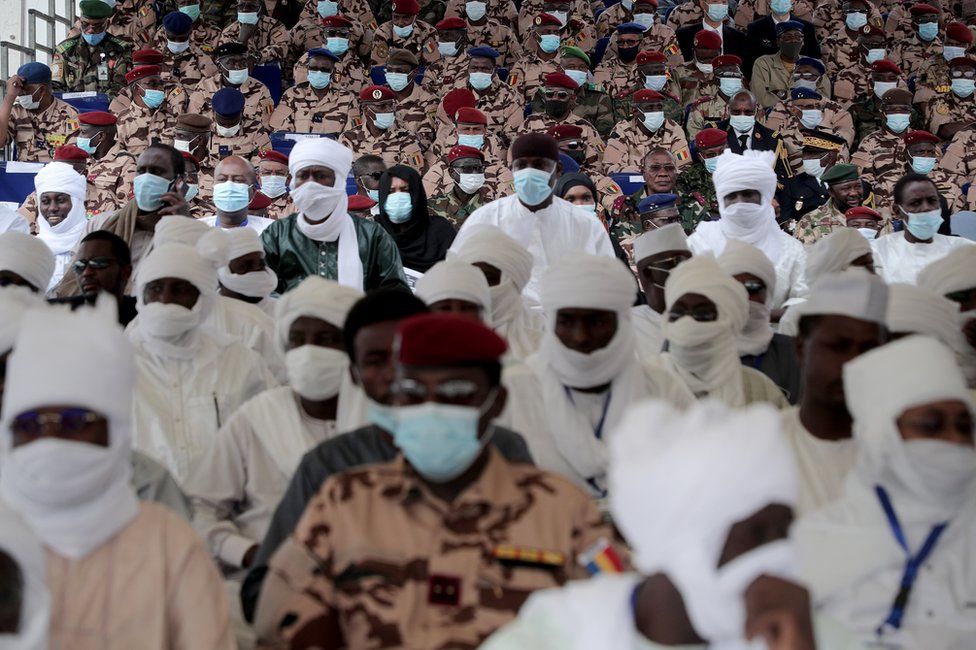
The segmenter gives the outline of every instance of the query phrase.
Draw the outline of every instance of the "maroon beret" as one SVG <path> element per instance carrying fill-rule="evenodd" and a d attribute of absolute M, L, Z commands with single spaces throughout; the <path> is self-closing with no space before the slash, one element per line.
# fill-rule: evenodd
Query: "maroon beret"
<path fill-rule="evenodd" d="M 498 362 L 507 349 L 507 345 L 501 337 L 482 323 L 470 318 L 453 314 L 427 313 L 410 317 L 400 322 L 392 348 L 397 351 L 397 360 L 401 365 L 416 366 L 460 366 L 483 362 Z"/>
<path fill-rule="evenodd" d="M 262 210 L 270 206 L 272 202 L 272 199 L 260 191 L 257 191 L 248 206 L 248 209 L 253 210 Z"/>
<path fill-rule="evenodd" d="M 460 158 L 478 158 L 483 161 L 485 160 L 484 154 L 478 149 L 472 147 L 461 145 L 456 145 L 450 149 L 447 159 L 449 164 L 454 161 Z"/>
<path fill-rule="evenodd" d="M 367 196 L 358 194 L 348 197 L 348 210 L 353 211 L 362 211 L 369 210 L 377 204 L 377 203 Z"/>
<path fill-rule="evenodd" d="M 350 27 L 353 25 L 352 21 L 345 17 L 339 14 L 327 17 L 322 20 L 321 24 L 326 27 Z"/>
<path fill-rule="evenodd" d="M 550 25 L 562 27 L 562 23 L 554 16 L 548 13 L 541 13 L 534 18 L 533 25 L 537 27 L 539 26 Z"/>
<path fill-rule="evenodd" d="M 580 126 L 566 123 L 561 123 L 548 128 L 546 131 L 547 134 L 559 140 L 582 137 L 583 131 Z"/>
<path fill-rule="evenodd" d="M 378 101 L 386 99 L 395 99 L 396 95 L 391 89 L 385 86 L 373 85 L 369 85 L 361 90 L 359 94 L 359 99 L 362 101 Z"/>
<path fill-rule="evenodd" d="M 442 104 L 444 109 L 449 118 L 454 119 L 459 110 L 463 107 L 475 108 L 477 102 L 473 91 L 467 88 L 459 88 L 449 92 L 443 97 Z"/>
<path fill-rule="evenodd" d="M 697 148 L 709 148 L 727 144 L 727 132 L 723 130 L 715 128 L 707 128 L 698 132 L 695 137 L 695 143 Z"/>
<path fill-rule="evenodd" d="M 663 101 L 666 97 L 659 92 L 648 89 L 642 89 L 633 94 L 632 98 L 634 102 L 659 101 Z"/>
<path fill-rule="evenodd" d="M 903 137 L 903 140 L 906 146 L 910 146 L 914 144 L 926 142 L 936 144 L 942 141 L 938 137 L 931 133 L 923 130 L 908 130 Z"/>
<path fill-rule="evenodd" d="M 940 14 L 940 10 L 936 7 L 930 4 L 924 3 L 918 3 L 910 6 L 910 11 L 911 15 Z"/>
<path fill-rule="evenodd" d="M 117 124 L 117 117 L 112 113 L 104 111 L 91 111 L 77 115 L 79 123 L 95 126 L 109 126 Z"/>
<path fill-rule="evenodd" d="M 901 74 L 901 70 L 897 64 L 888 59 L 882 59 L 872 63 L 871 68 L 872 72 L 892 72 L 896 74 Z"/>
<path fill-rule="evenodd" d="M 457 123 L 478 124 L 487 126 L 487 116 L 481 111 L 475 108 L 463 106 L 456 110 L 456 114 L 455 120 Z"/>
<path fill-rule="evenodd" d="M 158 65 L 144 65 L 133 68 L 125 74 L 126 83 L 129 84 L 147 77 L 160 75 L 161 69 Z"/>
<path fill-rule="evenodd" d="M 447 17 L 436 23 L 435 28 L 437 30 L 467 29 L 467 25 L 464 20 L 455 16 Z"/>
<path fill-rule="evenodd" d="M 268 160 L 288 165 L 288 157 L 284 154 L 278 151 L 271 149 L 267 149 L 259 152 L 259 158 L 263 160 Z"/>
<path fill-rule="evenodd" d="M 157 65 L 163 62 L 165 59 L 164 55 L 159 51 L 154 49 L 141 49 L 133 52 L 131 56 L 133 65 Z"/>
<path fill-rule="evenodd" d="M 392 4 L 392 12 L 395 13 L 414 15 L 420 13 L 420 6 L 417 0 L 395 0 Z"/>
<path fill-rule="evenodd" d="M 71 144 L 66 144 L 56 148 L 54 154 L 54 161 L 74 161 L 85 160 L 89 158 L 89 154 L 78 146 Z"/>
<path fill-rule="evenodd" d="M 951 22 L 946 27 L 946 37 L 954 40 L 971 44 L 973 41 L 973 33 L 966 24 L 959 22 Z"/>
<path fill-rule="evenodd" d="M 560 87 L 575 91 L 579 88 L 579 84 L 566 74 L 561 72 L 555 72 L 553 73 L 549 73 L 544 76 L 544 85 L 547 87 Z"/>
<path fill-rule="evenodd" d="M 722 45 L 721 37 L 714 31 L 702 29 L 695 34 L 694 41 L 694 45 L 711 49 L 721 49 Z"/>
<path fill-rule="evenodd" d="M 861 218 L 868 218 L 880 221 L 883 220 L 883 216 L 878 212 L 866 206 L 859 206 L 850 209 L 845 212 L 844 215 L 846 219 Z"/>
<path fill-rule="evenodd" d="M 663 52 L 657 51 L 640 51 L 637 56 L 636 63 L 640 65 L 648 63 L 663 63 L 667 60 Z"/>

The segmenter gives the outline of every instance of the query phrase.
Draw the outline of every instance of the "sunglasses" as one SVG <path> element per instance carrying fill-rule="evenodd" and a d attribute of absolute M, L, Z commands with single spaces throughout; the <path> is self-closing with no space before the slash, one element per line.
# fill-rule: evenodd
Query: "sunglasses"
<path fill-rule="evenodd" d="M 694 308 L 689 312 L 672 310 L 669 314 L 669 321 L 673 322 L 685 316 L 689 316 L 694 320 L 698 322 L 713 322 L 717 320 L 718 316 L 716 311 L 707 307 Z"/>
<path fill-rule="evenodd" d="M 765 290 L 766 286 L 763 282 L 754 280 L 747 280 L 742 283 L 748 294 L 753 295 Z"/>
<path fill-rule="evenodd" d="M 43 413 L 36 411 L 27 411 L 15 416 L 10 426 L 12 433 L 24 436 L 36 436 L 40 434 L 44 427 L 49 425 L 59 428 L 62 434 L 70 435 L 79 435 L 84 429 L 93 424 L 105 420 L 104 417 L 90 410 L 82 408 L 67 408 L 57 412 Z"/>
<path fill-rule="evenodd" d="M 114 258 L 104 257 L 96 257 L 89 259 L 80 258 L 73 263 L 72 267 L 75 273 L 82 273 L 88 266 L 94 270 L 103 270 L 118 262 Z"/>

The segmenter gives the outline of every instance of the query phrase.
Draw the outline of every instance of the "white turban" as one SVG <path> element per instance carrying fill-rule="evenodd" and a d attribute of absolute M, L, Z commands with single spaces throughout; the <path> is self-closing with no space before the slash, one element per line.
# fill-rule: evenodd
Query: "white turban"
<path fill-rule="evenodd" d="M 0 632 L 0 648 L 7 650 L 48 650 L 47 640 L 51 602 L 46 583 L 45 556 L 41 542 L 32 532 L 20 516 L 4 504 L 0 504 L 0 551 L 11 557 L 19 568 L 22 577 L 23 585 L 17 632 L 11 634 Z"/>
<path fill-rule="evenodd" d="M 672 223 L 641 234 L 633 241 L 634 259 L 638 263 L 654 255 L 668 251 L 689 251 L 686 235 L 680 223 Z"/>
<path fill-rule="evenodd" d="M 247 254 L 258 252 L 264 254 L 264 248 L 261 242 L 260 236 L 256 230 L 246 227 L 228 229 L 223 231 L 228 243 L 228 260 L 232 261 Z"/>
<path fill-rule="evenodd" d="M 772 202 L 776 186 L 776 176 L 772 166 L 774 158 L 772 152 L 747 150 L 741 155 L 726 151 L 718 157 L 717 169 L 712 176 L 718 199 L 720 218 L 716 228 L 698 228 L 709 249 L 721 254 L 728 240 L 739 240 L 757 246 L 774 264 L 779 261 L 783 248 L 784 234 L 777 223 Z M 728 194 L 744 190 L 755 190 L 761 194 L 761 204 L 741 202 L 726 206 L 725 198 Z"/>
<path fill-rule="evenodd" d="M 434 265 L 417 281 L 414 293 L 428 305 L 447 299 L 458 299 L 477 304 L 486 317 L 491 313 L 491 301 L 489 287 L 483 272 L 472 264 L 456 259 L 447 259 Z"/>
<path fill-rule="evenodd" d="M 0 204 L 0 234 L 8 232 L 20 232 L 26 234 L 30 234 L 30 226 L 26 219 L 13 209 Z"/>
<path fill-rule="evenodd" d="M 743 589 L 763 573 L 790 579 L 796 574 L 790 544 L 784 540 L 768 544 L 717 568 L 731 526 L 770 505 L 795 506 L 797 495 L 794 461 L 788 444 L 781 432 L 779 415 L 771 405 L 758 403 L 734 411 L 713 399 L 695 403 L 684 412 L 663 401 L 653 400 L 634 406 L 610 438 L 610 508 L 615 522 L 633 549 L 633 564 L 642 574 L 666 573 L 681 593 L 696 632 L 712 642 L 728 642 L 742 639 L 745 615 L 741 596 L 718 588 L 717 581 L 732 566 L 749 567 L 736 583 Z"/>
<path fill-rule="evenodd" d="M 284 294 L 277 302 L 275 309 L 275 325 L 278 342 L 283 351 L 287 345 L 288 335 L 291 325 L 299 318 L 305 316 L 323 320 L 341 329 L 344 325 L 349 310 L 363 296 L 362 292 L 315 275 L 306 278 L 293 290 Z"/>
<path fill-rule="evenodd" d="M 862 269 L 852 268 L 842 272 L 825 275 L 812 286 L 808 300 L 794 307 L 800 316 L 838 315 L 885 325 L 886 321 L 888 300 L 888 287 L 879 277 Z"/>
<path fill-rule="evenodd" d="M 934 338 L 958 352 L 962 343 L 962 334 L 958 326 L 959 304 L 952 301 L 934 292 L 913 285 L 897 283 L 888 286 L 887 326 L 890 332 L 919 334 Z"/>
<path fill-rule="evenodd" d="M 468 263 L 485 262 L 501 270 L 503 277 L 503 283 L 507 279 L 513 282 L 520 293 L 530 279 L 533 263 L 532 255 L 522 245 L 494 225 L 473 226 L 470 235 L 465 238 L 456 252 L 456 257 Z"/>
<path fill-rule="evenodd" d="M 872 252 L 870 244 L 866 238 L 854 228 L 837 228 L 824 237 L 820 239 L 808 250 L 806 266 L 806 280 L 809 287 L 815 284 L 818 279 L 827 274 L 846 270 L 854 260 Z"/>
<path fill-rule="evenodd" d="M 73 311 L 64 306 L 36 308 L 25 314 L 8 364 L 0 434 L 3 462 L 0 471 L 0 496 L 24 517 L 33 531 L 58 553 L 75 559 L 85 556 L 131 521 L 138 514 L 138 505 L 131 485 L 131 414 L 135 370 L 132 350 L 117 322 L 117 307 L 114 300 L 99 300 L 93 308 Z M 72 441 L 44 439 L 12 448 L 11 423 L 14 417 L 28 410 L 61 405 L 89 409 L 103 415 L 108 421 L 108 448 Z"/>
<path fill-rule="evenodd" d="M 87 222 L 85 204 L 87 189 L 87 179 L 66 163 L 56 161 L 47 164 L 38 172 L 34 179 L 38 209 L 38 237 L 47 244 L 56 255 L 68 253 L 74 250 L 83 234 Z M 41 195 L 48 192 L 67 193 L 71 198 L 72 206 L 67 216 L 54 227 L 40 213 Z"/>
<path fill-rule="evenodd" d="M 728 318 L 733 332 L 741 330 L 748 317 L 748 295 L 744 287 L 721 268 L 715 258 L 706 253 L 692 258 L 682 263 L 671 272 L 665 285 L 665 299 L 667 311 L 671 309 L 675 302 L 683 296 L 691 293 L 703 295 L 715 304 L 720 318 Z"/>
<path fill-rule="evenodd" d="M 215 298 L 217 290 L 217 270 L 229 262 L 226 236 L 220 229 L 208 228 L 208 232 L 194 246 L 181 243 L 168 243 L 154 247 L 139 266 L 136 279 L 136 295 L 140 308 L 143 304 L 145 286 L 152 281 L 164 278 L 178 278 L 190 282 L 200 293 L 205 302 L 204 312 L 208 312 Z"/>
<path fill-rule="evenodd" d="M 562 308 L 582 308 L 612 311 L 629 316 L 629 309 L 635 301 L 637 289 L 634 277 L 623 263 L 615 258 L 578 253 L 574 253 L 564 257 L 550 266 L 540 281 L 540 300 L 553 325 L 555 312 Z"/>
<path fill-rule="evenodd" d="M 917 279 L 918 286 L 928 289 L 942 295 L 976 287 L 976 246 L 963 246 L 957 248 L 947 255 L 923 268 Z"/>
<path fill-rule="evenodd" d="M 293 177 L 302 169 L 312 166 L 325 166 L 335 171 L 336 177 L 336 187 L 342 186 L 351 169 L 353 160 L 353 153 L 350 149 L 330 138 L 309 138 L 300 140 L 295 144 L 288 157 L 289 172 Z"/>
<path fill-rule="evenodd" d="M 12 349 L 15 340 L 18 333 L 21 320 L 28 310 L 45 304 L 41 295 L 33 292 L 24 287 L 9 286 L 0 290 L 0 356 Z"/>
<path fill-rule="evenodd" d="M 162 217 L 157 224 L 153 236 L 153 245 L 157 247 L 167 244 L 174 243 L 195 246 L 202 236 L 214 229 L 203 221 L 185 216 L 172 215 Z"/>
<path fill-rule="evenodd" d="M 749 273 L 761 279 L 767 287 L 767 294 L 771 300 L 776 286 L 776 273 L 773 264 L 763 252 L 754 246 L 737 240 L 730 240 L 723 252 L 717 259 L 719 266 L 727 273 L 732 276 L 744 273 Z"/>
<path fill-rule="evenodd" d="M 720 207 L 724 206 L 724 197 L 731 193 L 746 190 L 755 190 L 761 192 L 763 204 L 771 204 L 776 188 L 777 181 L 774 169 L 775 157 L 774 152 L 748 150 L 739 155 L 727 150 L 718 157 L 716 169 L 712 176 Z"/>
<path fill-rule="evenodd" d="M 20 276 L 33 287 L 43 293 L 47 288 L 55 270 L 55 258 L 50 248 L 40 239 L 30 235 L 18 232 L 8 232 L 0 234 L 0 271 L 10 271 Z"/>

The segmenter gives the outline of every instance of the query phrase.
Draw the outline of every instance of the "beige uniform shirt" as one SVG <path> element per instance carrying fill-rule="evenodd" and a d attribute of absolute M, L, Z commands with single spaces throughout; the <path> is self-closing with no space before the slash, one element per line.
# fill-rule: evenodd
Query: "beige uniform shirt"
<path fill-rule="evenodd" d="M 258 62 L 265 63 L 280 62 L 286 60 L 290 40 L 287 30 L 283 24 L 265 14 L 260 14 L 254 31 L 246 43 L 249 53 L 256 57 Z M 242 24 L 235 20 L 224 28 L 220 36 L 221 42 L 239 42 Z"/>
<path fill-rule="evenodd" d="M 168 90 L 162 105 L 155 109 L 150 109 L 139 105 L 135 102 L 130 102 L 127 108 L 118 113 L 117 130 L 117 141 L 124 150 L 141 153 L 155 138 L 164 143 L 172 142 L 177 118 L 186 112 L 188 97 L 182 86 L 176 86 Z"/>
<path fill-rule="evenodd" d="M 12 107 L 8 124 L 8 141 L 16 143 L 16 160 L 26 162 L 49 162 L 53 160 L 54 150 L 61 145 L 65 144 L 75 136 L 79 127 L 77 110 L 60 99 L 54 98 L 52 104 L 44 111 L 29 111 L 16 104 Z"/>
<path fill-rule="evenodd" d="M 274 103 L 266 86 L 252 77 L 248 77 L 238 89 L 245 97 L 244 116 L 244 130 L 267 126 L 274 107 Z M 187 113 L 201 114 L 210 117 L 212 109 L 211 102 L 213 94 L 224 87 L 223 78 L 215 76 L 202 80 L 191 93 Z"/>
<path fill-rule="evenodd" d="M 650 132 L 642 125 L 632 119 L 617 123 L 609 138 L 606 151 L 604 155 L 604 166 L 609 172 L 638 171 L 643 170 L 643 158 L 653 148 L 662 147 L 670 151 L 675 156 L 679 170 L 692 162 L 688 144 L 680 124 L 671 120 L 665 120 L 664 124 L 655 132 Z"/>
<path fill-rule="evenodd" d="M 350 92 L 329 85 L 321 95 L 305 81 L 286 90 L 270 118 L 270 128 L 274 131 L 283 131 L 337 135 L 343 133 L 350 115 L 354 115 L 357 109 L 357 97 Z"/>
<path fill-rule="evenodd" d="M 423 151 L 416 134 L 403 127 L 398 121 L 391 128 L 374 136 L 368 129 L 365 123 L 361 123 L 355 126 L 350 125 L 339 139 L 340 144 L 349 147 L 355 154 L 356 158 L 366 154 L 373 154 L 382 157 L 387 167 L 398 164 L 404 164 L 412 167 L 422 174 L 426 168 L 423 155 Z"/>
<path fill-rule="evenodd" d="M 786 64 L 778 53 L 760 56 L 755 62 L 749 84 L 752 92 L 756 94 L 760 104 L 764 106 L 774 106 L 777 102 L 789 99 L 789 94 L 792 87 L 792 67 L 787 69 Z M 831 97 L 830 81 L 824 74 L 818 83 L 817 91 L 827 99 Z"/>

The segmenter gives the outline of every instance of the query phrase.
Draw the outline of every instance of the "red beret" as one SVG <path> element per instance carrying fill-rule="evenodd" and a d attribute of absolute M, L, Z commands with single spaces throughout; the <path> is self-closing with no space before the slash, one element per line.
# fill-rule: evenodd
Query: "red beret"
<path fill-rule="evenodd" d="M 483 112 L 475 108 L 463 106 L 456 110 L 455 122 L 459 123 L 488 125 L 487 117 Z"/>
<path fill-rule="evenodd" d="M 534 26 L 555 25 L 553 26 L 561 27 L 562 23 L 555 17 L 548 13 L 541 13 L 534 18 L 533 23 Z"/>
<path fill-rule="evenodd" d="M 68 144 L 60 146 L 55 149 L 54 156 L 54 161 L 75 161 L 88 159 L 89 155 L 87 152 L 75 145 Z"/>
<path fill-rule="evenodd" d="M 133 65 L 144 65 L 148 64 L 155 65 L 162 63 L 165 59 L 164 55 L 160 51 L 153 49 L 141 49 L 133 52 L 131 56 Z"/>
<path fill-rule="evenodd" d="M 453 16 L 451 17 L 447 17 L 435 24 L 435 29 L 440 30 L 467 29 L 467 25 L 463 19 Z"/>
<path fill-rule="evenodd" d="M 846 219 L 859 218 L 868 218 L 880 221 L 883 220 L 883 216 L 878 212 L 868 207 L 863 206 L 859 206 L 847 210 L 844 214 Z"/>
<path fill-rule="evenodd" d="M 695 145 L 700 149 L 714 147 L 727 144 L 727 132 L 723 130 L 715 128 L 707 128 L 698 132 L 695 137 Z"/>
<path fill-rule="evenodd" d="M 723 54 L 714 58 L 711 62 L 713 69 L 723 66 L 732 66 L 741 67 L 742 63 L 742 59 L 738 56 L 734 55 Z"/>
<path fill-rule="evenodd" d="M 287 155 L 273 149 L 267 149 L 259 152 L 259 158 L 263 160 L 268 160 L 288 165 L 288 159 Z"/>
<path fill-rule="evenodd" d="M 200 162 L 195 156 L 188 152 L 181 152 L 184 159 L 186 161 L 192 162 L 197 169 L 201 168 L 200 167 Z"/>
<path fill-rule="evenodd" d="M 909 12 L 913 15 L 936 14 L 941 14 L 939 9 L 932 5 L 924 3 L 919 3 L 912 5 Z"/>
<path fill-rule="evenodd" d="M 973 36 L 972 32 L 966 24 L 958 22 L 951 22 L 946 27 L 946 37 L 960 42 L 971 43 L 973 42 Z"/>
<path fill-rule="evenodd" d="M 347 201 L 348 205 L 348 210 L 359 211 L 369 210 L 377 204 L 377 203 L 367 196 L 358 194 L 348 197 Z"/>
<path fill-rule="evenodd" d="M 859 31 L 861 36 L 884 35 L 884 30 L 881 26 L 874 25 L 869 22 L 862 27 Z"/>
<path fill-rule="evenodd" d="M 642 89 L 633 94 L 632 99 L 635 102 L 658 101 L 663 101 L 666 97 L 659 92 L 648 89 Z"/>
<path fill-rule="evenodd" d="M 896 74 L 901 74 L 901 70 L 897 64 L 890 60 L 886 59 L 881 59 L 871 64 L 871 68 L 872 72 L 892 72 Z"/>
<path fill-rule="evenodd" d="M 270 206 L 272 202 L 272 199 L 260 191 L 257 191 L 248 206 L 248 209 L 255 210 L 261 210 Z"/>
<path fill-rule="evenodd" d="M 147 77 L 154 76 L 159 76 L 161 71 L 160 67 L 156 65 L 143 65 L 134 68 L 125 74 L 125 79 L 128 85 L 129 84 Z"/>
<path fill-rule="evenodd" d="M 385 86 L 373 85 L 369 85 L 361 90 L 359 94 L 359 99 L 362 101 L 378 101 L 386 99 L 395 99 L 396 95 L 391 89 Z"/>
<path fill-rule="evenodd" d="M 392 4 L 392 12 L 395 13 L 415 15 L 420 12 L 420 6 L 417 0 L 395 0 Z"/>
<path fill-rule="evenodd" d="M 474 108 L 477 102 L 473 91 L 467 88 L 459 88 L 449 92 L 443 97 L 442 104 L 444 109 L 449 118 L 454 119 L 459 110 L 464 107 L 470 108 Z"/>
<path fill-rule="evenodd" d="M 694 39 L 694 45 L 710 49 L 721 49 L 722 45 L 721 37 L 715 32 L 703 29 L 696 33 Z"/>
<path fill-rule="evenodd" d="M 485 325 L 471 318 L 452 314 L 436 313 L 427 313 L 410 317 L 400 322 L 392 348 L 397 351 L 397 362 L 403 365 L 414 366 L 460 366 L 483 362 L 498 362 L 508 347 L 501 337 Z"/>
<path fill-rule="evenodd" d="M 577 90 L 579 86 L 573 79 L 564 73 L 558 72 L 553 73 L 549 73 L 544 76 L 544 85 L 547 87 L 559 87 L 571 90 Z"/>
<path fill-rule="evenodd" d="M 78 116 L 78 120 L 81 124 L 85 124 L 95 126 L 109 126 L 117 124 L 117 117 L 112 113 L 104 111 L 89 111 L 91 112 L 81 113 Z"/>
<path fill-rule="evenodd" d="M 640 51 L 637 56 L 636 63 L 639 65 L 649 63 L 661 63 L 666 62 L 667 59 L 663 53 L 659 51 Z"/>
<path fill-rule="evenodd" d="M 903 140 L 906 146 L 910 146 L 914 144 L 926 142 L 936 144 L 942 141 L 938 137 L 929 132 L 921 130 L 908 130 L 903 137 Z"/>
<path fill-rule="evenodd" d="M 547 134 L 559 140 L 575 138 L 581 138 L 583 134 L 583 130 L 580 126 L 566 123 L 562 123 L 549 127 L 546 131 Z"/>
<path fill-rule="evenodd" d="M 449 150 L 448 157 L 448 164 L 460 158 L 478 158 L 483 161 L 485 160 L 484 154 L 478 149 L 472 147 L 461 145 L 456 145 Z"/>
<path fill-rule="evenodd" d="M 968 57 L 959 57 L 952 59 L 949 63 L 949 67 L 976 67 L 976 60 Z"/>
<path fill-rule="evenodd" d="M 341 15 L 337 14 L 323 19 L 321 24 L 326 27 L 350 27 L 353 25 L 352 21 Z"/>
<path fill-rule="evenodd" d="M 568 5 L 570 4 L 570 0 L 549 0 L 549 4 L 551 4 L 559 6 Z"/>

